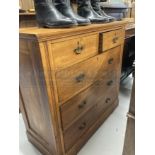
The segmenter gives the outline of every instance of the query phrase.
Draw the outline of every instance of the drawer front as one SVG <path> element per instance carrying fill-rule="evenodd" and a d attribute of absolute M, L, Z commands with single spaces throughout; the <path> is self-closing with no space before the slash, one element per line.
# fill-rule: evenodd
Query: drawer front
<path fill-rule="evenodd" d="M 108 107 L 112 104 L 113 104 L 116 99 L 118 99 L 118 87 L 119 87 L 118 83 L 116 84 L 112 84 L 114 85 L 109 86 L 109 90 L 108 88 L 105 94 L 106 95 L 102 97 L 100 101 L 100 102 L 97 103 L 97 108 L 96 109 L 98 110 L 96 110 L 99 116 L 100 115 L 106 110 L 107 106 Z"/>
<path fill-rule="evenodd" d="M 81 137 L 83 133 L 87 131 L 89 127 L 93 124 L 96 112 L 95 114 L 94 110 L 96 107 L 96 105 L 90 109 L 90 111 L 75 123 L 64 133 L 64 139 L 65 151 L 68 152 L 68 151 L 76 142 L 80 137 L 80 135 Z"/>
<path fill-rule="evenodd" d="M 115 86 L 115 88 L 118 83 L 117 71 L 114 70 L 114 71 L 107 73 L 105 77 L 102 77 L 98 80 L 90 87 L 74 97 L 64 104 L 60 106 L 61 116 L 63 130 L 65 130 L 78 119 L 81 115 L 87 111 L 93 106 L 94 106 L 97 101 L 101 99 L 104 94 L 103 93 Z"/>
<path fill-rule="evenodd" d="M 112 31 L 104 33 L 101 34 L 102 38 L 102 51 L 105 51 L 112 48 L 117 46 L 123 43 L 125 38 L 125 31 L 123 29 L 119 29 L 119 30 Z"/>
<path fill-rule="evenodd" d="M 103 77 L 110 71 L 117 70 L 117 73 L 119 73 L 118 70 L 121 70 L 121 46 L 117 46 L 117 47 L 111 49 L 105 52 L 98 57 L 98 73 L 99 77 Z"/>
<path fill-rule="evenodd" d="M 94 122 L 96 122 L 99 116 L 106 111 L 106 107 L 107 109 L 114 101 L 117 97 L 118 95 L 116 87 L 112 87 L 112 88 L 107 90 L 106 92 L 101 92 L 103 93 L 100 97 L 100 99 L 96 102 L 98 103 L 94 103 L 94 106 L 82 116 L 74 123 L 69 127 L 69 129 L 64 132 L 64 140 L 65 148 L 66 152 L 74 145 L 87 130 L 92 126 Z M 96 94 L 96 99 L 98 96 L 98 94 Z"/>
<path fill-rule="evenodd" d="M 61 42 L 51 44 L 51 50 L 53 57 L 53 59 L 55 67 L 59 69 L 65 67 L 63 66 L 68 66 L 76 63 L 86 59 L 95 55 L 97 55 L 98 51 L 99 38 L 98 34 L 95 34 L 93 35 L 81 37 L 74 39 Z"/>
<path fill-rule="evenodd" d="M 97 57 L 92 58 L 94 59 L 90 59 L 84 62 L 80 63 L 79 63 L 68 68 L 60 71 L 56 73 L 56 79 L 58 92 L 59 98 L 59 102 L 61 103 L 65 101 L 71 97 L 82 89 L 86 88 L 89 85 L 93 82 L 96 76 L 97 72 L 98 63 L 96 62 L 98 61 Z"/>
<path fill-rule="evenodd" d="M 110 50 L 107 52 L 103 53 L 85 61 L 72 66 L 66 69 L 56 72 L 56 78 L 58 93 L 60 105 L 62 103 L 73 96 L 74 95 L 78 93 L 85 88 L 86 88 L 89 86 L 100 77 L 103 76 L 105 76 L 109 70 L 113 70 L 114 68 L 118 68 L 118 67 L 120 64 L 120 54 L 121 46 L 119 46 L 115 48 Z"/>

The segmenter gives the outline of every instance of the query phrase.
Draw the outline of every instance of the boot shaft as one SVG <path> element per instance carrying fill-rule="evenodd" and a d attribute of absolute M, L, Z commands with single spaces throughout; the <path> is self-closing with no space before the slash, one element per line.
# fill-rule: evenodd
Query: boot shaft
<path fill-rule="evenodd" d="M 54 5 L 58 11 L 59 11 L 65 16 L 71 18 L 71 19 L 76 21 L 79 25 L 86 25 L 90 24 L 90 23 L 89 19 L 86 19 L 80 16 L 74 12 L 71 4 L 70 0 L 53 0 Z"/>
<path fill-rule="evenodd" d="M 91 0 L 77 0 L 77 3 L 79 8 L 82 7 L 91 7 Z"/>
<path fill-rule="evenodd" d="M 101 9 L 100 1 L 101 2 L 100 0 L 91 0 L 91 4 L 94 10 L 100 15 L 104 17 L 107 17 L 109 20 L 109 22 L 117 20 L 113 17 L 108 15 L 104 12 L 105 11 Z"/>
<path fill-rule="evenodd" d="M 40 26 L 45 27 L 50 27 L 48 28 L 57 27 L 67 27 L 76 26 L 77 24 L 77 22 L 76 21 L 69 18 L 60 13 L 56 8 L 54 4 L 54 0 L 34 0 L 35 7 L 37 20 Z"/>
<path fill-rule="evenodd" d="M 91 4 L 94 10 L 98 12 L 99 11 L 101 11 L 100 2 L 100 0 L 91 0 Z"/>
<path fill-rule="evenodd" d="M 67 5 L 71 5 L 71 4 L 70 0 L 53 0 L 53 3 L 56 5 L 60 4 Z"/>

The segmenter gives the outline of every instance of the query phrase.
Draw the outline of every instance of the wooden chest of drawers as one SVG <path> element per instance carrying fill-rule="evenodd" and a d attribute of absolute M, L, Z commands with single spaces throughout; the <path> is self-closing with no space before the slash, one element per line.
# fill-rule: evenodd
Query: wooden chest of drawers
<path fill-rule="evenodd" d="M 120 21 L 106 24 L 96 24 L 88 26 L 71 28 L 69 29 L 54 29 L 32 28 L 25 28 L 20 30 L 20 93 L 22 102 L 20 102 L 20 106 L 26 126 L 28 139 L 45 155 L 75 155 L 91 136 L 118 105 L 118 96 L 120 76 L 121 71 L 122 55 L 125 33 L 125 22 Z"/>

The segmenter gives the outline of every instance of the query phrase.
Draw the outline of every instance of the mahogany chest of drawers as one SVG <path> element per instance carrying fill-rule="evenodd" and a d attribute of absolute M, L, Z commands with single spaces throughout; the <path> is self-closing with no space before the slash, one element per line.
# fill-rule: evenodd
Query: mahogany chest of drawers
<path fill-rule="evenodd" d="M 118 104 L 118 96 L 120 76 L 121 71 L 122 55 L 125 33 L 125 22 L 121 21 L 105 24 L 96 24 L 88 26 L 62 29 L 25 28 L 20 29 L 20 94 L 21 98 L 20 107 L 24 120 L 26 126 L 28 139 L 33 144 L 45 155 L 75 155 L 91 136 L 112 112 Z"/>

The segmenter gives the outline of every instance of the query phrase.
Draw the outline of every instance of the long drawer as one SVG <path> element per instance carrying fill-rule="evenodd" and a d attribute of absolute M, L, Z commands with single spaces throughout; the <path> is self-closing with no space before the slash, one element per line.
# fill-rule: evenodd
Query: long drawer
<path fill-rule="evenodd" d="M 64 138 L 65 150 L 68 151 L 76 142 L 92 125 L 103 112 L 107 110 L 105 109 L 108 108 L 114 101 L 118 95 L 117 88 L 117 86 L 116 86 L 112 88 L 107 90 L 106 92 L 102 91 L 99 93 L 104 95 L 100 96 L 97 94 L 96 93 L 96 97 L 97 99 L 99 96 L 99 101 L 98 99 L 91 108 L 83 115 L 74 123 L 65 131 L 64 132 Z"/>
<path fill-rule="evenodd" d="M 106 75 L 109 70 L 112 70 L 117 68 L 120 64 L 120 60 L 121 60 L 120 56 L 121 46 L 118 46 L 118 47 L 111 49 L 110 50 L 106 52 L 89 59 L 86 61 L 79 63 L 68 68 L 60 71 L 56 72 L 56 79 L 58 94 L 60 104 L 61 104 L 65 101 L 66 101 L 81 91 L 85 89 L 89 86 L 101 76 L 102 76 Z"/>
<path fill-rule="evenodd" d="M 118 79 L 116 70 L 109 72 L 105 75 L 105 76 L 98 80 L 90 87 L 84 91 L 80 93 L 68 101 L 64 104 L 60 106 L 61 118 L 62 122 L 63 130 L 65 130 L 74 122 L 84 113 L 89 110 L 92 106 L 94 106 L 96 102 L 102 98 L 103 98 L 104 93 L 109 89 L 113 89 L 117 84 L 118 83 L 117 79 Z"/>

